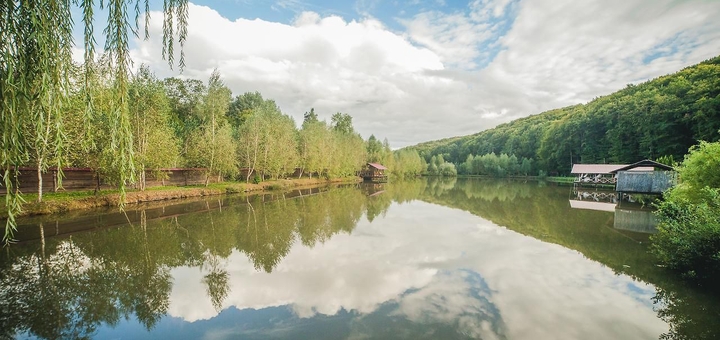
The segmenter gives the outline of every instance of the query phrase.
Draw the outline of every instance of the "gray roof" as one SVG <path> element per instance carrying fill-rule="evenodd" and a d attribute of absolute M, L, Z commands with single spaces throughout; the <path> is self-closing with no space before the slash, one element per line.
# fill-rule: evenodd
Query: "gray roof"
<path fill-rule="evenodd" d="M 673 167 L 660 163 L 650 160 L 646 159 L 620 168 L 613 171 L 614 174 L 620 171 L 652 171 L 657 168 L 662 170 L 669 171 L 673 171 L 674 169 Z"/>
<path fill-rule="evenodd" d="M 618 170 L 629 166 L 626 164 L 574 164 L 571 173 L 574 174 L 610 174 L 614 173 Z M 653 167 L 637 167 L 630 170 L 631 171 L 653 171 Z"/>

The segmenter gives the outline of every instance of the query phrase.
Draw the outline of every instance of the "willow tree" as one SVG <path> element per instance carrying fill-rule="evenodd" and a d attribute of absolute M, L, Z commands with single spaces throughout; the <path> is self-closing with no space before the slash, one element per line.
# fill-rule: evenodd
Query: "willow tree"
<path fill-rule="evenodd" d="M 65 143 L 62 107 L 70 88 L 69 74 L 72 68 L 73 27 L 72 14 L 73 6 L 78 5 L 82 12 L 82 24 L 84 28 L 84 57 L 87 64 L 94 60 L 95 44 L 94 30 L 95 10 L 98 6 L 107 11 L 107 25 L 103 31 L 105 43 L 104 50 L 109 55 L 114 67 L 113 88 L 113 104 L 111 113 L 110 140 L 115 157 L 114 165 L 122 175 L 120 190 L 124 193 L 125 183 L 133 181 L 133 154 L 132 135 L 128 110 L 128 78 L 130 64 L 129 39 L 131 34 L 137 35 L 142 5 L 144 5 L 145 39 L 149 37 L 149 0 L 141 1 L 112 0 L 106 1 L 84 0 L 47 0 L 25 1 L 1 0 L 0 5 L 0 165 L 4 184 L 8 193 L 5 198 L 8 215 L 3 239 L 6 243 L 11 240 L 15 225 L 15 217 L 21 210 L 23 201 L 17 182 L 19 167 L 29 163 L 32 149 L 53 147 L 57 168 L 62 166 L 62 150 Z M 187 33 L 188 0 L 164 0 L 163 43 L 163 56 L 173 65 L 175 36 L 182 47 Z M 86 115 L 93 115 L 92 100 L 86 100 Z M 43 158 L 38 160 L 41 171 L 47 168 Z M 181 51 L 179 65 L 184 67 L 184 56 Z M 135 20 L 129 20 L 132 13 Z"/>

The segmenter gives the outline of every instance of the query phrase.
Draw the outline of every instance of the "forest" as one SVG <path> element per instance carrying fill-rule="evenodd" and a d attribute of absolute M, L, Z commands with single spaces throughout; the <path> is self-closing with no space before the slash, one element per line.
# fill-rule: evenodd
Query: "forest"
<path fill-rule="evenodd" d="M 457 164 L 459 173 L 471 174 L 475 173 L 494 175 L 488 172 L 482 173 L 481 167 L 463 166 L 470 156 L 474 159 L 487 155 L 513 157 L 521 164 L 525 158 L 531 163 L 533 175 L 541 171 L 550 174 L 567 175 L 574 163 L 612 163 L 629 164 L 645 159 L 671 158 L 677 161 L 681 160 L 690 147 L 701 141 L 713 142 L 720 140 L 720 55 L 672 74 L 660 77 L 637 85 L 629 84 L 626 88 L 611 94 L 597 98 L 587 103 L 552 110 L 513 121 L 472 135 L 427 142 L 404 149 L 417 150 L 428 163 L 432 157 L 442 155 L 445 161 Z"/>

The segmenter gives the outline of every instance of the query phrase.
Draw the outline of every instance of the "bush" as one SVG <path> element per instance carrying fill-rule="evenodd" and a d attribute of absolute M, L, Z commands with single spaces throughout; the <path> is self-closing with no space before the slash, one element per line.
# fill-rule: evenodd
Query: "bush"
<path fill-rule="evenodd" d="M 687 198 L 671 194 L 669 199 L 660 204 L 656 213 L 659 218 L 658 233 L 652 237 L 652 251 L 664 265 L 671 269 L 679 271 L 685 277 L 694 279 L 705 280 L 720 278 L 720 190 L 707 187 L 700 190 L 700 196 L 704 198 L 699 202 L 694 202 Z"/>
<path fill-rule="evenodd" d="M 701 141 L 699 145 L 692 146 L 688 155 L 686 155 L 681 167 L 678 169 L 680 176 L 682 182 L 688 186 L 698 189 L 702 188 L 706 186 L 713 188 L 720 188 L 720 142 L 710 143 Z"/>
<path fill-rule="evenodd" d="M 678 271 L 685 277 L 702 280 L 720 278 L 720 142 L 713 143 L 701 142 L 698 146 L 693 146 L 678 169 L 680 184 L 665 193 L 665 201 L 659 205 L 656 213 L 659 218 L 658 233 L 652 237 L 652 251 L 665 266 Z"/>
<path fill-rule="evenodd" d="M 454 177 L 452 176 L 457 176 L 457 171 L 455 165 L 452 163 L 445 162 L 447 163 L 443 163 L 439 166 L 438 171 L 439 175 L 443 176 Z"/>

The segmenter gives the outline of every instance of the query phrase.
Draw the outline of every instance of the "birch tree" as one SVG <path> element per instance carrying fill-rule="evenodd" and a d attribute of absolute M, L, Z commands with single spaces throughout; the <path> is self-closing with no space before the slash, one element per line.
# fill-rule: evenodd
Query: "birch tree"
<path fill-rule="evenodd" d="M 178 142 L 169 124 L 169 117 L 170 107 L 162 84 L 150 71 L 147 67 L 142 66 L 130 84 L 130 101 L 129 110 L 133 118 L 132 124 L 135 160 L 135 167 L 137 171 L 137 183 L 139 189 L 144 190 L 146 181 L 145 175 L 147 170 L 153 170 L 159 176 L 158 169 L 165 167 L 171 167 L 176 166 L 179 160 L 179 153 Z"/>
<path fill-rule="evenodd" d="M 214 70 L 209 79 L 207 91 L 199 110 L 202 122 L 199 130 L 194 134 L 190 143 L 191 147 L 188 151 L 188 165 L 207 168 L 205 186 L 209 184 L 211 176 L 217 175 L 220 180 L 223 175 L 234 172 L 235 168 L 234 158 L 236 147 L 232 137 L 232 132 L 225 116 L 231 99 L 231 91 L 223 84 L 218 70 Z"/>

